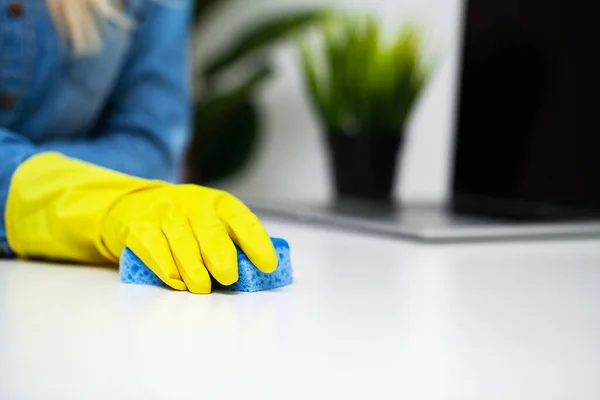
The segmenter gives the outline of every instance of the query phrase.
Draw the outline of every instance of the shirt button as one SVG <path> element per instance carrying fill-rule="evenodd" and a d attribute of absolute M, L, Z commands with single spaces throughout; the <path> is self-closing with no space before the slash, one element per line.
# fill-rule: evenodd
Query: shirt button
<path fill-rule="evenodd" d="M 17 18 L 23 15 L 24 11 L 24 9 L 23 5 L 19 2 L 13 2 L 8 5 L 7 9 L 9 16 Z"/>
<path fill-rule="evenodd" d="M 0 94 L 0 108 L 8 109 L 13 108 L 14 108 L 16 101 L 14 96 L 10 94 Z"/>

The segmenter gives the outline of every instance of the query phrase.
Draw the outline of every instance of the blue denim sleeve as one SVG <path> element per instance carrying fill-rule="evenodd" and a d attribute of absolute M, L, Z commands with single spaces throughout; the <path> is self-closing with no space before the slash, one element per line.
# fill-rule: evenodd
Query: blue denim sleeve
<path fill-rule="evenodd" d="M 92 139 L 47 142 L 40 145 L 41 150 L 51 150 L 122 172 L 146 178 L 176 181 L 181 159 L 190 135 L 190 110 L 188 47 L 190 7 L 190 0 L 150 1 L 133 34 L 132 47 L 97 130 L 98 134 Z"/>
<path fill-rule="evenodd" d="M 5 256 L 12 256 L 13 254 L 7 243 L 4 214 L 10 182 L 13 174 L 17 167 L 24 161 L 36 152 L 35 147 L 24 137 L 8 130 L 0 127 L 0 210 L 2 214 L 0 220 L 0 257 Z"/>

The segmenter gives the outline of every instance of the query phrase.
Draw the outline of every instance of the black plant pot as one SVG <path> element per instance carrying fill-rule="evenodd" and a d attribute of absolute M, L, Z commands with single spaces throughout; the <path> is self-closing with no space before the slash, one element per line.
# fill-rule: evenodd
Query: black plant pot
<path fill-rule="evenodd" d="M 403 135 L 398 132 L 382 133 L 374 134 L 369 132 L 355 135 L 351 135 L 341 132 L 329 132 L 327 138 L 330 154 L 331 167 L 333 171 L 336 191 L 336 201 L 341 202 L 353 201 L 364 202 L 391 204 L 393 200 L 393 193 L 397 160 L 402 142 Z"/>

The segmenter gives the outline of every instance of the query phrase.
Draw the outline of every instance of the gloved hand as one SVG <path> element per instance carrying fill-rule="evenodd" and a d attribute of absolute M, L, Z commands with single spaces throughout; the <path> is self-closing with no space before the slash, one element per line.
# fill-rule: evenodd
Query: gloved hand
<path fill-rule="evenodd" d="M 146 180 L 122 174 L 53 153 L 44 153 L 28 159 L 14 173 L 9 191 L 5 217 L 9 245 L 20 257 L 37 257 L 55 260 L 66 260 L 90 263 L 117 263 L 122 250 L 128 246 L 162 280 L 172 288 L 197 293 L 211 293 L 210 273 L 220 284 L 228 285 L 238 281 L 238 269 L 235 242 L 257 267 L 264 272 L 273 272 L 277 266 L 277 255 L 270 239 L 257 217 L 243 204 L 228 193 L 194 185 L 174 185 L 164 182 Z"/>

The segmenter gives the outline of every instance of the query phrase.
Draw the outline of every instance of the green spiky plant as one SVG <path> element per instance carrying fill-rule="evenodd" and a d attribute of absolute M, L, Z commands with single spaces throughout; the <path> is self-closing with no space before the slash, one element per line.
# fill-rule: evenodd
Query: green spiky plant
<path fill-rule="evenodd" d="M 199 96 L 195 101 L 194 136 L 187 157 L 187 181 L 204 184 L 213 182 L 231 175 L 244 166 L 250 157 L 261 130 L 261 113 L 257 101 L 258 90 L 272 74 L 273 70 L 269 58 L 265 53 L 276 43 L 287 38 L 320 19 L 323 13 L 319 8 L 285 13 L 257 22 L 252 25 L 241 29 L 233 41 L 195 66 L 196 87 L 200 87 Z M 196 2 L 194 13 L 194 24 L 197 28 L 213 17 L 216 11 L 231 4 L 233 0 L 200 0 Z M 244 66 L 245 76 L 233 87 L 217 90 L 215 83 L 222 76 L 240 65 Z M 248 65 L 243 62 L 251 58 L 262 61 Z"/>
<path fill-rule="evenodd" d="M 428 78 L 431 68 L 425 60 L 420 31 L 413 25 L 405 25 L 392 40 L 385 40 L 379 23 L 373 16 L 329 15 L 315 28 L 317 38 L 304 34 L 299 40 L 304 79 L 309 96 L 317 113 L 328 133 L 343 133 L 351 135 L 395 135 L 401 134 L 412 109 Z"/>
<path fill-rule="evenodd" d="M 355 200 L 389 204 L 393 202 L 393 188 L 395 180 L 395 167 L 407 120 L 429 76 L 430 68 L 425 59 L 419 30 L 411 25 L 404 26 L 392 40 L 385 40 L 380 25 L 373 16 L 327 15 L 315 30 L 316 35 L 302 35 L 299 42 L 304 78 L 308 94 L 325 130 L 331 157 L 331 165 L 334 172 L 337 201 L 342 202 Z"/>

